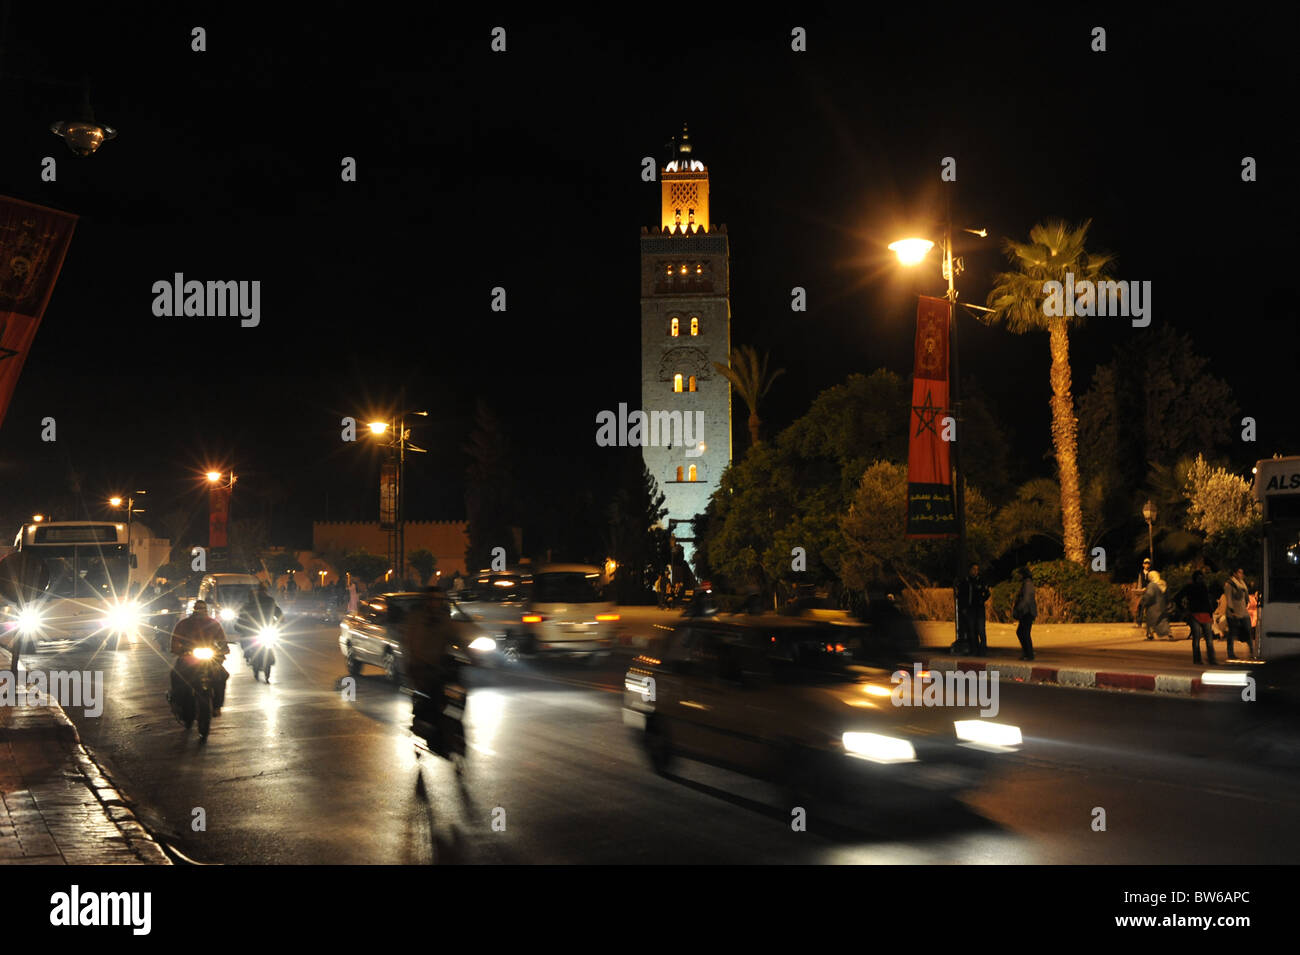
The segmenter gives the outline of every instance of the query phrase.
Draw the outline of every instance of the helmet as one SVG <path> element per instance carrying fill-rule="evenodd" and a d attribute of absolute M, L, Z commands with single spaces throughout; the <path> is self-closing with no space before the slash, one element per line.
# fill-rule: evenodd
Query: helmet
<path fill-rule="evenodd" d="M 196 600 L 193 605 L 193 613 L 207 615 L 207 606 L 205 601 L 201 600 Z"/>

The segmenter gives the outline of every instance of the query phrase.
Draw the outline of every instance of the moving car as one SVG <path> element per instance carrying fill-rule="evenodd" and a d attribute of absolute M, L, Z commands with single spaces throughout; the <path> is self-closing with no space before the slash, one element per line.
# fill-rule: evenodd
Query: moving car
<path fill-rule="evenodd" d="M 764 614 L 701 617 L 684 620 L 632 663 L 625 677 L 623 717 L 639 736 L 656 772 L 669 773 L 679 755 L 780 784 L 789 796 L 823 805 L 874 805 L 892 795 L 913 804 L 924 796 L 945 798 L 977 784 L 1003 755 L 1021 746 L 1020 728 L 981 717 L 979 705 L 897 705 L 903 684 L 892 679 L 897 669 L 923 681 L 943 678 L 898 655 L 899 645 L 887 627 Z"/>
<path fill-rule="evenodd" d="M 538 567 L 533 574 L 531 595 L 522 618 L 523 634 L 519 649 L 525 653 L 598 659 L 609 656 L 617 639 L 617 625 L 620 619 L 614 604 L 600 593 L 601 572 L 597 567 L 578 564 L 548 564 Z"/>
<path fill-rule="evenodd" d="M 406 672 L 403 627 L 408 615 L 426 599 L 427 595 L 421 592 L 397 592 L 378 595 L 359 602 L 357 614 L 346 614 L 340 621 L 339 645 L 350 675 L 359 676 L 365 664 L 383 668 L 388 679 L 396 685 L 404 685 Z M 499 660 L 496 641 L 463 612 L 455 602 L 443 596 L 454 627 L 458 632 L 457 653 L 463 662 L 483 666 L 494 666 Z"/>
<path fill-rule="evenodd" d="M 232 573 L 216 573 L 203 576 L 196 598 L 205 602 L 211 615 L 227 629 L 233 624 L 242 608 L 252 597 L 262 582 L 255 575 Z M 193 600 L 186 608 L 186 613 L 192 613 Z"/>
<path fill-rule="evenodd" d="M 509 569 L 501 571 L 480 571 L 467 588 L 452 595 L 462 611 L 489 635 L 501 644 L 503 653 L 511 660 L 516 659 L 524 634 L 523 616 L 527 612 L 532 590 L 532 572 L 521 569 Z"/>

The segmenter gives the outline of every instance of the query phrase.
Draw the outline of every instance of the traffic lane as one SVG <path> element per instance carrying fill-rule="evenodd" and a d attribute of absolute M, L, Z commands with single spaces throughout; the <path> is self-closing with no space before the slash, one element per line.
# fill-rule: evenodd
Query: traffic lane
<path fill-rule="evenodd" d="M 316 631 L 284 648 L 274 686 L 254 685 L 242 666 L 232 678 L 227 705 L 205 749 L 171 719 L 163 697 L 167 661 L 135 650 L 107 658 L 135 681 L 135 693 L 115 694 L 101 719 L 89 724 L 129 794 L 155 807 L 183 850 L 202 859 L 233 862 L 626 861 L 692 862 L 891 861 L 963 862 L 1168 861 L 1166 847 L 1141 835 L 1169 831 L 1186 842 L 1197 835 L 1176 820 L 1205 817 L 1206 794 L 1201 776 L 1191 771 L 1153 806 L 1144 796 L 1166 781 L 1095 766 L 1095 754 L 1079 765 L 1018 763 L 969 800 L 976 812 L 957 808 L 940 818 L 857 820 L 869 831 L 844 831 L 813 817 L 808 833 L 793 832 L 779 793 L 741 777 L 686 762 L 677 781 L 652 774 L 621 722 L 619 694 L 582 686 L 622 675 L 618 660 L 596 670 L 546 660 L 507 673 L 476 673 L 468 713 L 471 767 L 463 788 L 445 763 L 426 757 L 419 773 L 408 734 L 409 700 L 372 675 L 361 677 L 355 702 L 345 703 L 332 686 L 343 670 L 332 631 Z M 1124 819 L 1125 839 L 1100 840 L 1077 816 L 1099 803 Z M 1226 858 L 1217 844 L 1200 845 L 1191 856 L 1210 862 L 1260 855 L 1255 831 L 1235 836 Z M 1231 792 L 1214 797 L 1217 814 L 1248 820 L 1262 812 Z M 192 807 L 207 808 L 208 831 L 188 832 Z M 1093 694 L 1060 690 L 1066 709 Z M 1272 834 L 1288 833 L 1285 818 Z"/>

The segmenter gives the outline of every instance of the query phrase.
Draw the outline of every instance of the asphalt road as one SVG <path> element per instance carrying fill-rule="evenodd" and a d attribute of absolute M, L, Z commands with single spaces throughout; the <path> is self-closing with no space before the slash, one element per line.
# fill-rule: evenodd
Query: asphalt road
<path fill-rule="evenodd" d="M 1003 686 L 1000 719 L 1022 725 L 1027 744 L 999 776 L 946 811 L 919 816 L 896 812 L 831 822 L 810 817 L 807 832 L 791 831 L 789 810 L 774 787 L 689 762 L 675 780 L 654 776 L 621 719 L 621 660 L 597 669 L 558 661 L 511 671 L 474 673 L 468 709 L 469 768 L 461 785 L 449 764 L 425 754 L 418 762 L 409 734 L 410 700 L 368 667 L 351 701 L 335 685 L 345 672 L 334 629 L 301 621 L 280 650 L 271 685 L 254 681 L 241 656 L 233 654 L 226 706 L 205 745 L 173 719 L 164 698 L 169 658 L 144 643 L 116 652 L 50 648 L 23 658 L 28 669 L 104 669 L 107 700 L 99 718 L 69 707 L 70 717 L 156 834 L 199 861 L 230 864 L 358 863 L 1239 863 L 1294 862 L 1300 839 L 1300 776 L 1293 750 L 1264 751 L 1257 710 L 1234 704 L 1035 686 Z M 1106 812 L 1106 831 L 1092 828 L 1098 806 Z"/>

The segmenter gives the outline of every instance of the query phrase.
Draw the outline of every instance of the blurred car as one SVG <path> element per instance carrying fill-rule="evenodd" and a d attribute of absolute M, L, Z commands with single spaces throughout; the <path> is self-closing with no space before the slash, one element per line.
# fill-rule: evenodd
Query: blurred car
<path fill-rule="evenodd" d="M 339 647 L 345 659 L 349 675 L 358 676 L 366 664 L 383 668 L 388 679 L 396 685 L 405 685 L 406 671 L 403 626 L 409 614 L 428 598 L 423 592 L 396 592 L 377 595 L 359 602 L 357 614 L 344 614 L 339 623 Z M 495 666 L 501 659 L 496 641 L 473 621 L 454 601 L 442 596 L 458 636 L 456 647 L 453 652 L 463 663 L 480 666 Z"/>
<path fill-rule="evenodd" d="M 878 805 L 892 795 L 911 805 L 927 795 L 942 801 L 978 783 L 998 760 L 1021 746 L 1020 728 L 980 717 L 979 706 L 895 706 L 893 673 L 900 668 L 912 676 L 915 658 L 899 657 L 900 645 L 892 620 L 882 627 L 765 614 L 708 616 L 684 620 L 633 661 L 624 679 L 624 720 L 639 735 L 655 771 L 668 774 L 679 755 L 780 784 L 794 798 L 844 806 Z M 922 680 L 943 677 L 922 672 Z"/>
<path fill-rule="evenodd" d="M 216 573 L 203 576 L 195 599 L 205 601 L 210 615 L 228 629 L 236 619 L 240 611 L 256 592 L 262 581 L 254 575 L 233 573 Z M 189 600 L 185 608 L 186 615 L 192 613 L 194 600 Z"/>
<path fill-rule="evenodd" d="M 617 625 L 620 619 L 614 604 L 600 592 L 601 572 L 597 567 L 578 564 L 547 564 L 534 570 L 531 595 L 522 618 L 524 629 L 520 652 L 597 659 L 607 657 L 612 651 L 617 638 Z"/>
<path fill-rule="evenodd" d="M 490 636 L 502 644 L 503 653 L 510 659 L 516 659 L 525 634 L 523 616 L 527 612 L 532 590 L 532 577 L 530 572 L 520 569 L 499 571 L 482 571 L 472 578 L 468 587 L 452 594 L 460 609 Z"/>

